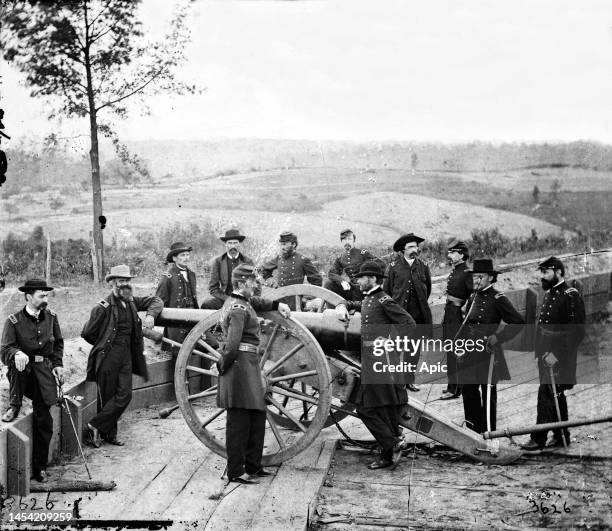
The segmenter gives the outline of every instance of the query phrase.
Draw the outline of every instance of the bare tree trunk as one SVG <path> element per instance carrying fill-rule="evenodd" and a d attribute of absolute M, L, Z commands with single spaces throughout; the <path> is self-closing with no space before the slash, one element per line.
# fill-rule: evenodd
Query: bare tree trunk
<path fill-rule="evenodd" d="M 45 270 L 46 282 L 47 286 L 51 286 L 51 240 L 48 232 L 46 235 L 47 242 L 46 240 L 46 266 Z"/>

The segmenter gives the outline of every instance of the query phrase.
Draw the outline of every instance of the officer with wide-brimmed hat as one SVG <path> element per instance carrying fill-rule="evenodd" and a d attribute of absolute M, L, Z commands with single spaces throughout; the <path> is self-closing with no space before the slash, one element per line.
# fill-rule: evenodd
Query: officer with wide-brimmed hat
<path fill-rule="evenodd" d="M 233 270 L 241 264 L 253 264 L 252 260 L 241 252 L 241 248 L 246 236 L 240 233 L 240 229 L 232 228 L 226 231 L 224 235 L 219 238 L 224 244 L 226 249 L 224 253 L 213 258 L 210 264 L 211 272 L 210 280 L 208 286 L 209 294 L 203 301 L 201 305 L 201 309 L 220 309 L 225 301 L 232 291 L 232 283 L 231 279 Z"/>
<path fill-rule="evenodd" d="M 256 311 L 278 310 L 283 317 L 290 317 L 290 309 L 286 304 L 261 298 L 253 295 L 260 289 L 254 266 L 247 264 L 240 264 L 232 272 L 232 292 L 221 307 L 219 321 L 225 338 L 222 358 L 218 361 L 219 373 L 217 399 L 219 407 L 226 409 L 226 430 L 227 476 L 229 481 L 245 484 L 256 483 L 258 477 L 271 475 L 262 468 L 261 463 L 264 445 L 266 414 L 265 390 L 260 366 L 259 346 L 260 338 L 260 324 Z"/>
<path fill-rule="evenodd" d="M 511 339 L 519 333 L 524 322 L 523 317 L 519 314 L 505 294 L 496 290 L 493 286 L 499 273 L 494 267 L 492 258 L 474 259 L 472 268 L 467 270 L 471 274 L 474 291 L 470 297 L 466 306 L 467 310 L 465 321 L 457 336 L 457 340 L 463 340 L 462 348 L 468 339 L 473 341 L 475 347 L 468 350 L 466 346 L 460 356 L 458 347 L 454 350 L 460 358 L 460 375 L 465 417 L 467 427 L 479 433 L 496 429 L 496 406 L 497 402 L 496 385 L 497 381 L 510 379 L 510 375 L 502 347 L 503 343 Z M 502 330 L 498 330 L 502 320 L 505 324 Z"/>
<path fill-rule="evenodd" d="M 322 286 L 322 277 L 309 258 L 296 251 L 298 244 L 298 239 L 296 234 L 290 231 L 280 233 L 279 240 L 280 254 L 265 262 L 260 268 L 266 284 L 272 287 L 281 287 L 289 285 L 304 283 L 305 278 L 312 285 Z M 278 278 L 275 282 L 272 276 L 276 269 L 278 272 Z M 292 298 L 289 302 L 290 306 L 294 303 Z"/>
<path fill-rule="evenodd" d="M 196 275 L 189 267 L 192 247 L 184 242 L 176 242 L 171 245 L 165 261 L 170 264 L 166 272 L 162 274 L 156 289 L 156 296 L 163 301 L 164 307 L 171 308 L 198 308 L 196 280 Z M 174 341 L 182 343 L 192 327 L 165 327 L 164 336 Z M 176 355 L 179 349 L 172 348 L 172 352 Z M 163 349 L 171 349 L 165 343 Z"/>
<path fill-rule="evenodd" d="M 396 258 L 392 260 L 387 269 L 387 277 L 383 285 L 383 290 L 392 296 L 396 302 L 410 314 L 418 325 L 422 334 L 429 337 L 432 332 L 432 316 L 428 301 L 431 291 L 431 273 L 428 265 L 418 257 L 419 251 L 418 246 L 425 240 L 411 232 L 403 235 L 394 242 L 393 249 L 397 254 Z M 419 388 L 414 383 L 414 372 L 407 386 L 412 392 L 418 392 Z M 414 356 L 414 362 L 418 363 L 420 355 L 418 351 Z"/>
<path fill-rule="evenodd" d="M 408 399 L 404 384 L 395 383 L 388 378 L 388 373 L 379 377 L 387 383 L 375 383 L 361 384 L 354 399 L 359 417 L 378 442 L 382 448 L 381 456 L 369 465 L 370 470 L 396 466 L 401 456 L 401 430 L 399 426 L 400 416 L 403 405 L 407 403 Z M 341 319 L 346 319 L 348 311 L 353 309 L 361 312 L 361 335 L 365 345 L 381 335 L 381 331 L 391 325 L 400 325 L 399 335 L 408 336 L 416 326 L 413 318 L 390 296 L 381 289 L 381 283 L 385 275 L 379 262 L 371 261 L 362 264 L 355 276 L 363 295 L 363 300 L 349 302 L 337 306 L 336 310 Z"/>
<path fill-rule="evenodd" d="M 469 256 L 469 251 L 466 243 L 460 240 L 452 240 L 448 246 L 447 255 L 452 268 L 447 281 L 446 298 L 443 320 L 443 340 L 454 339 L 462 323 L 462 309 L 472 291 L 472 277 L 467 271 L 467 260 Z M 440 398 L 444 400 L 458 398 L 462 395 L 456 355 L 451 351 L 447 351 L 447 387 Z"/>
<path fill-rule="evenodd" d="M 348 300 L 359 300 L 363 297 L 355 280 L 355 275 L 363 263 L 378 260 L 374 255 L 367 250 L 359 248 L 355 246 L 356 238 L 355 233 L 349 227 L 340 231 L 340 243 L 344 250 L 342 254 L 336 258 L 331 268 L 328 273 L 328 278 L 324 280 L 323 287 L 324 287 Z"/>
<path fill-rule="evenodd" d="M 86 379 L 97 383 L 99 400 L 98 413 L 87 425 L 89 432 L 89 443 L 98 448 L 100 444 L 99 436 L 111 444 L 121 446 L 125 443 L 117 437 L 117 422 L 131 401 L 132 393 L 132 373 L 139 375 L 147 380 L 148 374 L 143 352 L 143 340 L 142 327 L 153 328 L 155 317 L 160 314 L 163 307 L 163 301 L 157 296 L 134 297 L 130 280 L 134 277 L 128 265 L 122 264 L 111 268 L 105 279 L 111 287 L 111 293 L 95 305 L 81 333 L 81 337 L 93 345 L 88 358 Z M 141 322 L 138 311 L 146 311 L 146 318 Z"/>
<path fill-rule="evenodd" d="M 25 294 L 26 306 L 20 311 L 7 317 L 3 331 L 0 352 L 2 362 L 8 366 L 8 376 L 10 387 L 9 409 L 3 414 L 2 421 L 9 422 L 16 418 L 21 407 L 23 394 L 32 399 L 33 413 L 33 441 L 32 468 L 33 478 L 39 481 L 46 481 L 46 469 L 50 442 L 53 431 L 53 422 L 49 407 L 57 402 L 57 384 L 62 383 L 63 373 L 63 340 L 56 313 L 47 308 L 49 292 L 54 289 L 44 279 L 29 279 L 17 289 Z"/>
<path fill-rule="evenodd" d="M 538 368 L 540 385 L 538 390 L 537 413 L 537 424 L 556 422 L 568 420 L 568 409 L 565 391 L 573 388 L 576 382 L 577 350 L 585 335 L 586 312 L 583 299 L 576 284 L 570 285 L 565 279 L 565 266 L 559 258 L 553 256 L 541 262 L 538 266 L 542 288 L 545 292 L 538 318 L 536 332 L 535 352 Z M 566 447 L 571 443 L 569 429 L 554 429 L 552 440 L 547 443 L 547 432 L 533 432 L 528 443 L 522 446 L 526 451 L 538 451 L 546 447 Z"/>

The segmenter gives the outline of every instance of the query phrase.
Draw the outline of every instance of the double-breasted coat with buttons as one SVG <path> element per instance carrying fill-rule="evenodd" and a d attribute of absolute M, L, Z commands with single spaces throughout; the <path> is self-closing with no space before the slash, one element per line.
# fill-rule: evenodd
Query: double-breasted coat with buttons
<path fill-rule="evenodd" d="M 467 263 L 461 262 L 454 266 L 448 277 L 446 290 L 447 300 L 444 311 L 443 322 L 443 335 L 444 339 L 453 339 L 459 329 L 463 319 L 461 310 L 473 290 L 471 274 L 467 272 Z"/>
<path fill-rule="evenodd" d="M 57 401 L 57 392 L 55 379 L 52 373 L 53 368 L 62 366 L 64 344 L 56 313 L 48 309 L 41 310 L 38 319 L 28 314 L 25 307 L 20 311 L 9 316 L 5 323 L 3 330 L 0 351 L 2 362 L 9 367 L 9 370 L 15 370 L 14 359 L 16 353 L 20 351 L 28 355 L 30 359 L 24 371 L 33 372 L 39 387 L 43 401 L 47 405 L 54 405 Z M 34 362 L 34 356 L 43 356 L 43 362 L 38 363 Z"/>
<path fill-rule="evenodd" d="M 397 257 L 389 264 L 383 286 L 383 290 L 391 296 L 403 308 L 410 312 L 411 305 L 416 305 L 420 314 L 419 319 L 413 315 L 418 325 L 432 324 L 432 316 L 428 301 L 431 291 L 431 273 L 428 265 L 418 258 L 414 259 L 413 263 L 409 264 L 402 254 L 398 253 Z M 424 332 L 431 336 L 431 331 L 428 327 Z"/>
<path fill-rule="evenodd" d="M 187 281 L 180 269 L 173 263 L 161 277 L 156 290 L 156 296 L 162 300 L 164 307 L 171 308 L 198 308 L 195 273 L 186 267 Z M 164 332 L 164 336 L 174 341 L 182 343 L 185 337 L 189 332 L 191 328 L 165 327 Z"/>
<path fill-rule="evenodd" d="M 278 287 L 296 284 L 300 284 L 304 282 L 304 276 L 310 284 L 322 286 L 322 276 L 314 266 L 309 258 L 297 252 L 293 252 L 287 259 L 279 255 L 264 263 L 261 267 L 263 279 L 267 279 L 271 277 L 274 270 L 278 268 Z"/>
<path fill-rule="evenodd" d="M 90 316 L 81 333 L 81 337 L 93 346 L 89 354 L 87 366 L 87 381 L 96 381 L 96 374 L 101 365 L 104 358 L 111 348 L 116 332 L 118 317 L 117 305 L 121 303 L 117 297 L 111 292 L 106 298 L 99 301 L 92 310 Z M 141 320 L 136 312 L 143 311 L 155 318 L 160 314 L 163 308 L 163 301 L 158 296 L 148 296 L 144 297 L 135 297 L 128 303 L 128 307 L 132 314 L 133 329 L 130 348 L 132 359 L 132 372 L 145 378 L 148 376 L 146 364 L 143 353 L 143 340 Z"/>
<path fill-rule="evenodd" d="M 373 341 L 376 337 L 380 335 L 385 325 L 400 325 L 395 329 L 398 336 L 410 336 L 416 327 L 416 323 L 409 313 L 405 310 L 391 297 L 379 287 L 365 296 L 362 301 L 347 301 L 347 310 L 355 309 L 361 312 L 361 329 L 362 341 L 367 342 Z M 390 384 L 360 384 L 352 400 L 357 404 L 366 407 L 374 407 L 390 405 L 399 405 L 407 403 L 407 393 L 404 385 L 388 383 Z"/>
<path fill-rule="evenodd" d="M 564 281 L 545 292 L 543 302 L 539 313 L 536 334 L 535 356 L 539 361 L 545 352 L 552 352 L 559 361 L 555 367 L 557 383 L 569 388 L 576 384 L 576 370 L 578 346 L 585 335 L 585 309 L 584 302 L 578 291 Z M 541 374 L 539 379 L 543 382 L 547 382 L 550 376 Z"/>
<path fill-rule="evenodd" d="M 459 338 L 477 340 L 484 346 L 488 337 L 494 334 L 497 338 L 498 342 L 491 353 L 484 349 L 475 348 L 465 353 L 461 360 L 461 367 L 462 383 L 469 384 L 487 384 L 488 378 L 490 356 L 494 355 L 494 364 L 491 384 L 494 384 L 501 380 L 510 380 L 510 374 L 501 344 L 515 337 L 521 330 L 524 320 L 504 294 L 491 286 L 485 290 L 473 292 L 466 306 L 468 313 L 465 325 L 459 334 Z M 502 320 L 506 325 L 501 331 L 497 331 Z"/>
<path fill-rule="evenodd" d="M 258 347 L 259 343 L 260 326 L 256 311 L 270 311 L 278 308 L 278 302 L 256 297 L 248 299 L 239 294 L 234 292 L 225 301 L 220 311 L 219 321 L 224 335 L 225 343 L 222 358 L 219 363 L 219 371 L 217 401 L 218 406 L 224 408 L 236 408 L 266 410 L 265 389 L 259 364 L 260 358 L 258 351 L 246 351 L 238 349 L 241 343 Z"/>
<path fill-rule="evenodd" d="M 333 264 L 328 273 L 328 278 L 333 281 L 339 283 L 343 280 L 342 274 L 345 273 L 350 281 L 352 280 L 355 274 L 358 273 L 360 266 L 365 262 L 374 261 L 381 262 L 380 260 L 367 250 L 353 247 L 349 251 L 345 251 L 335 259 Z"/>

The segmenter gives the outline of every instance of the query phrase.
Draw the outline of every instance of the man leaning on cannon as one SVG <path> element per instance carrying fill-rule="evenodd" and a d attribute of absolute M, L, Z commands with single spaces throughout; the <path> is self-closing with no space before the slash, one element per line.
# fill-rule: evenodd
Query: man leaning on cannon
<path fill-rule="evenodd" d="M 265 311 L 278 310 L 283 317 L 289 317 L 291 312 L 288 305 L 256 296 L 261 289 L 255 274 L 255 268 L 251 265 L 241 264 L 232 271 L 233 290 L 221 309 L 219 321 L 225 338 L 225 345 L 222 357 L 218 363 L 219 372 L 217 402 L 219 407 L 227 409 L 226 427 L 227 475 L 229 481 L 245 484 L 256 483 L 258 478 L 270 475 L 261 465 L 264 444 L 266 415 L 265 390 L 261 375 L 259 349 L 258 351 L 260 326 L 256 311 Z"/>
<path fill-rule="evenodd" d="M 409 402 L 404 384 L 393 383 L 387 372 L 379 378 L 386 379 L 389 383 L 380 383 L 360 384 L 355 400 L 357 407 L 357 414 L 382 448 L 381 456 L 369 465 L 370 469 L 395 467 L 401 458 L 401 431 L 399 424 L 402 406 Z M 344 321 L 348 316 L 348 310 L 355 309 L 361 312 L 361 325 L 362 341 L 368 342 L 381 334 L 388 325 L 401 325 L 403 335 L 408 335 L 416 326 L 414 319 L 391 297 L 383 291 L 380 284 L 384 277 L 383 268 L 376 262 L 367 262 L 362 265 L 355 277 L 364 296 L 362 301 L 351 301 L 337 306 L 336 311 Z"/>
<path fill-rule="evenodd" d="M 565 281 L 565 266 L 557 257 L 551 257 L 538 265 L 541 276 L 541 283 L 545 293 L 537 324 L 535 351 L 538 367 L 540 384 L 538 392 L 537 411 L 537 424 L 556 422 L 568 420 L 568 411 L 565 391 L 573 388 L 576 383 L 577 349 L 585 334 L 585 308 L 583 299 L 577 289 L 568 285 Z M 546 447 L 567 447 L 570 443 L 569 429 L 558 429 L 553 431 L 553 439 L 546 445 L 547 433 L 543 431 L 532 433 L 529 442 L 522 447 L 528 451 L 538 451 Z"/>
<path fill-rule="evenodd" d="M 33 415 L 33 445 L 32 466 L 33 478 L 41 482 L 46 481 L 46 469 L 50 443 L 53 431 L 53 421 L 50 412 L 50 406 L 57 403 L 57 383 L 62 384 L 63 372 L 62 363 L 64 343 L 56 314 L 47 308 L 48 291 L 54 290 L 41 279 L 29 279 L 18 289 L 25 294 L 26 305 L 22 310 L 14 314 L 9 315 L 3 330 L 0 351 L 2 362 L 8 366 L 8 377 L 10 384 L 9 408 L 2 417 L 2 421 L 9 422 L 15 419 L 21 406 L 23 394 L 32 399 Z"/>
<path fill-rule="evenodd" d="M 110 444 L 121 446 L 125 444 L 117 436 L 117 422 L 132 398 L 132 372 L 147 379 L 147 368 L 143 353 L 143 341 L 142 326 L 153 328 L 155 317 L 160 314 L 163 307 L 162 300 L 158 296 L 133 297 L 130 281 L 133 277 L 127 265 L 114 266 L 104 280 L 110 284 L 111 293 L 95 305 L 88 321 L 84 326 L 81 335 L 87 342 L 93 345 L 89 355 L 87 366 L 87 381 L 97 381 L 98 389 L 98 414 L 87 424 L 91 444 L 95 447 L 100 447 L 100 435 Z M 137 311 L 146 311 L 147 314 L 142 324 Z"/>

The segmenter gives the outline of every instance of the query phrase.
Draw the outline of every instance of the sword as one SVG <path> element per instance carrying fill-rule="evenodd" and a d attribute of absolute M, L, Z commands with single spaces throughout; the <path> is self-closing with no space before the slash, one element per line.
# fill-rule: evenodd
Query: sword
<path fill-rule="evenodd" d="M 549 366 L 549 371 L 554 400 L 556 409 L 557 418 L 560 423 L 562 420 L 561 416 L 559 403 L 558 399 L 556 382 L 554 374 L 553 366 Z M 565 430 L 561 429 L 561 436 L 564 448 L 567 448 L 568 446 L 564 431 Z"/>
<path fill-rule="evenodd" d="M 56 384 L 58 391 L 58 396 L 60 404 L 60 407 L 65 407 L 77 442 L 83 462 L 89 478 L 91 481 L 92 477 L 90 471 L 88 467 L 81 443 L 80 438 L 75 426 L 68 401 L 63 392 L 63 388 L 58 377 L 55 375 Z"/>

